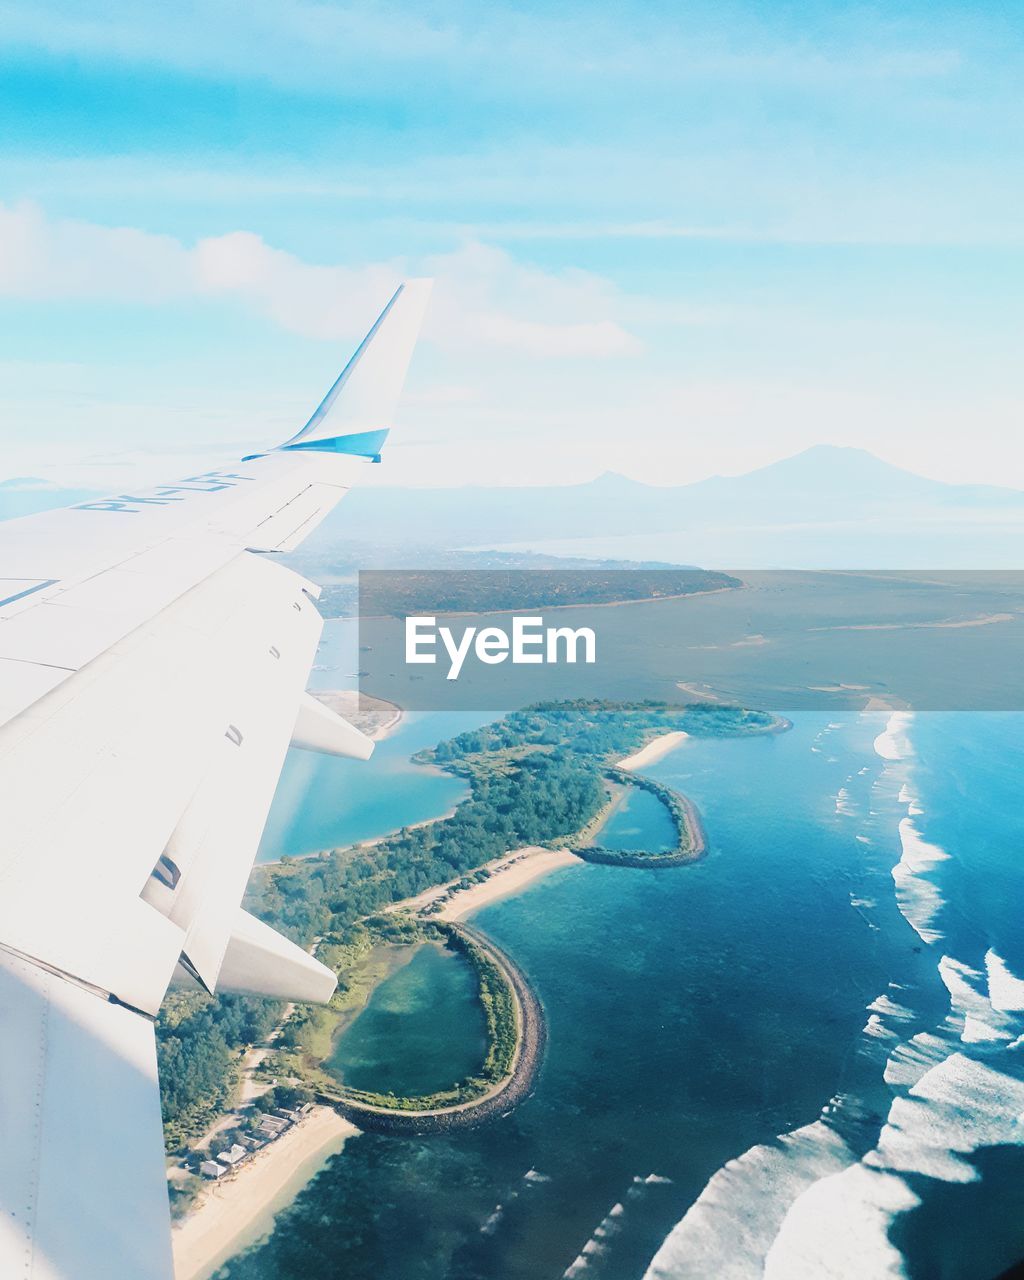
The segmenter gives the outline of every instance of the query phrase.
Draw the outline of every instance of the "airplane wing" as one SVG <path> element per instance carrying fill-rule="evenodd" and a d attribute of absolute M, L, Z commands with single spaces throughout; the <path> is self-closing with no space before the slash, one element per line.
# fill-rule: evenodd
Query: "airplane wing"
<path fill-rule="evenodd" d="M 299 544 L 340 500 L 368 462 L 379 460 L 425 308 L 429 281 L 402 284 L 305 428 L 285 444 L 226 469 L 0 524 L 0 1024 L 0 1276 L 21 1280 L 168 1280 L 172 1272 L 153 1019 L 175 974 L 212 991 L 234 990 L 300 1000 L 330 998 L 335 975 L 299 948 L 241 910 L 240 903 L 289 744 L 366 758 L 373 743 L 303 692 L 321 632 L 316 586 L 272 559 Z"/>

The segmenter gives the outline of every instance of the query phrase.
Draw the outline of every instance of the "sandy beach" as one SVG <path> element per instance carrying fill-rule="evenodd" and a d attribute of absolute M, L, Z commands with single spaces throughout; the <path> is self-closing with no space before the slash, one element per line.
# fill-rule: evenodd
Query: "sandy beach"
<path fill-rule="evenodd" d="M 205 1280 L 230 1258 L 269 1231 L 274 1218 L 358 1129 L 329 1107 L 318 1107 L 299 1125 L 260 1151 L 233 1174 L 207 1187 L 199 1204 L 171 1231 L 176 1280 Z"/>
<path fill-rule="evenodd" d="M 640 770 L 662 758 L 674 749 L 684 740 L 690 736 L 685 731 L 672 731 L 657 737 L 637 752 L 617 762 L 617 768 L 633 771 Z"/>
<path fill-rule="evenodd" d="M 567 849 L 552 850 L 538 847 L 530 847 L 517 851 L 508 858 L 501 859 L 488 879 L 459 892 L 442 908 L 439 918 L 450 921 L 456 921 L 486 905 L 518 892 L 531 882 L 560 868 L 581 864 L 580 860 Z"/>

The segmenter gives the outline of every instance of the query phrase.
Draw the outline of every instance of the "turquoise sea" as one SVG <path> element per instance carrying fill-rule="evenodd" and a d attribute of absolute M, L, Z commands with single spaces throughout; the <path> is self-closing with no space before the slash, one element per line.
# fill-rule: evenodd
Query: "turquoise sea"
<path fill-rule="evenodd" d="M 273 1235 L 218 1273 L 234 1280 L 660 1280 L 670 1277 L 911 1277 L 915 1280 L 985 1280 L 1024 1254 L 1024 1123 L 1024 944 L 1018 928 L 1024 896 L 1024 719 L 1018 716 L 936 714 L 914 718 L 801 713 L 792 731 L 777 737 L 688 741 L 649 772 L 693 797 L 705 817 L 710 853 L 696 865 L 650 870 L 580 864 L 479 912 L 473 921 L 507 948 L 531 978 L 547 1012 L 550 1043 L 533 1095 L 513 1113 L 479 1129 L 413 1140 L 361 1134 L 277 1218 Z M 450 975 L 439 970 L 419 985 L 406 1035 L 368 1009 L 348 1033 L 371 1070 L 409 1071 L 425 1009 L 455 1000 Z M 643 811 L 617 814 L 620 827 L 643 826 Z"/>

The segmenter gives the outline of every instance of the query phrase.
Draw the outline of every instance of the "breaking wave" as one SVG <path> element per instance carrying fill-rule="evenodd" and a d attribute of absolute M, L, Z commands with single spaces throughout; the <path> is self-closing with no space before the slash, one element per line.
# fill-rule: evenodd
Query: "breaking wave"
<path fill-rule="evenodd" d="M 877 1115 L 855 1097 L 833 1098 L 816 1121 L 753 1147 L 718 1170 L 655 1254 L 643 1280 L 864 1280 L 906 1280 L 909 1272 L 893 1231 L 895 1221 L 923 1204 L 933 1186 L 970 1183 L 981 1178 L 972 1157 L 982 1148 L 1024 1145 L 1024 982 L 991 947 L 980 966 L 969 964 L 947 945 L 935 968 L 949 998 L 946 1015 L 919 1011 L 920 984 L 893 982 L 868 1005 L 857 1053 L 878 1066 L 870 1098 L 881 1092 Z M 896 711 L 873 743 L 905 814 L 898 824 L 901 857 L 892 870 L 897 907 L 924 943 L 932 946 L 944 940 L 937 924 L 945 902 L 934 875 L 951 854 L 923 838 L 916 820 L 925 812 L 913 784 L 912 714 Z M 851 893 L 851 906 L 867 907 L 867 901 Z"/>

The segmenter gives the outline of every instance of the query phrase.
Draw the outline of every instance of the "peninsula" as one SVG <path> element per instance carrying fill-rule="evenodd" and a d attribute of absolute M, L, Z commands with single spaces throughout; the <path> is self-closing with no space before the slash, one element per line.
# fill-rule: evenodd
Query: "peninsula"
<path fill-rule="evenodd" d="M 461 922 L 462 917 L 502 892 L 514 892 L 536 876 L 583 859 L 650 866 L 693 861 L 707 845 L 696 809 L 688 799 L 633 772 L 689 736 L 743 736 L 776 732 L 786 724 L 767 714 L 730 706 L 582 701 L 538 704 L 442 743 L 417 758 L 467 779 L 471 793 L 450 816 L 367 844 L 258 867 L 251 880 L 246 906 L 309 947 L 340 976 L 338 991 L 328 1006 L 284 1008 L 240 997 L 195 997 L 175 1023 L 160 1030 L 169 1149 L 187 1153 L 197 1132 L 217 1132 L 221 1146 L 253 1139 L 280 1087 L 288 1089 L 290 1103 L 328 1105 L 356 1127 L 398 1132 L 422 1132 L 482 1122 L 495 1112 L 504 1112 L 528 1094 L 544 1048 L 544 1017 L 525 977 L 494 942 Z M 407 1099 L 350 1089 L 329 1067 L 333 1046 L 365 1005 L 374 988 L 414 946 L 442 942 L 473 968 L 487 1024 L 487 1052 L 479 1070 L 444 1094 Z M 632 785 L 653 789 L 677 821 L 678 847 L 670 854 L 602 855 L 596 836 L 620 794 Z M 179 1211 L 187 1211 L 199 1188 L 185 1161 L 174 1185 Z M 308 1129 L 335 1138 L 333 1128 Z"/>

